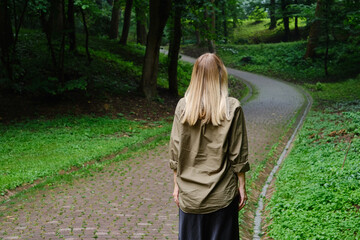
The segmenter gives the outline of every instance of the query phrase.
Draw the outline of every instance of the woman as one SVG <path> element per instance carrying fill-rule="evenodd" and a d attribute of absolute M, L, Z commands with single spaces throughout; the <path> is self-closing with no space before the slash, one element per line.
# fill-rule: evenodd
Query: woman
<path fill-rule="evenodd" d="M 193 68 L 190 84 L 183 98 L 178 103 L 176 108 L 170 141 L 170 167 L 174 172 L 174 190 L 173 194 L 174 200 L 180 209 L 179 218 L 179 239 L 192 239 L 196 240 L 221 239 L 227 240 L 239 239 L 238 211 L 245 206 L 247 198 L 245 186 L 245 172 L 251 170 L 247 159 L 248 151 L 247 136 L 243 112 L 239 101 L 234 98 L 228 97 L 228 84 L 226 67 L 215 54 L 205 53 L 197 59 Z"/>

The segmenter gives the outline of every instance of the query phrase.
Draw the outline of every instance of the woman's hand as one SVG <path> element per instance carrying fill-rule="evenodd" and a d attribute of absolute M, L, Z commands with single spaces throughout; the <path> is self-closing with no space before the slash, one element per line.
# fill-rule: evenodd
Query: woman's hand
<path fill-rule="evenodd" d="M 174 187 L 173 196 L 174 200 L 178 207 L 179 207 L 179 189 L 177 184 L 176 183 Z"/>
<path fill-rule="evenodd" d="M 247 195 L 246 190 L 244 185 L 243 187 L 239 187 L 240 196 L 239 203 L 239 209 L 238 209 L 239 211 L 244 207 L 246 203 L 248 198 Z"/>
<path fill-rule="evenodd" d="M 240 211 L 245 205 L 247 201 L 248 197 L 247 196 L 245 184 L 245 173 L 238 173 L 239 185 L 239 194 L 240 192 L 239 206 L 238 210 Z"/>
<path fill-rule="evenodd" d="M 175 169 L 174 174 L 174 187 L 173 196 L 174 200 L 178 207 L 179 207 L 179 190 L 177 182 L 176 183 L 177 173 Z"/>

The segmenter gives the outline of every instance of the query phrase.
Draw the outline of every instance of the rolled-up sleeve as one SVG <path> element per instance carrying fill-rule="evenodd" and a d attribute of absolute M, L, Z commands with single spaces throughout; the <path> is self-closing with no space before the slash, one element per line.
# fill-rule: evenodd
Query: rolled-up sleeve
<path fill-rule="evenodd" d="M 231 162 L 232 168 L 235 173 L 246 172 L 250 170 L 250 166 L 248 160 L 248 144 L 245 120 L 242 108 L 240 106 L 235 109 L 234 116 L 230 130 L 229 146 L 228 157 Z"/>
<path fill-rule="evenodd" d="M 173 122 L 173 124 L 171 132 L 169 147 L 169 151 L 170 157 L 169 161 L 170 167 L 171 169 L 175 170 L 177 169 L 179 153 L 179 145 L 180 141 L 179 130 L 179 124 L 181 124 L 176 114 L 175 114 Z"/>

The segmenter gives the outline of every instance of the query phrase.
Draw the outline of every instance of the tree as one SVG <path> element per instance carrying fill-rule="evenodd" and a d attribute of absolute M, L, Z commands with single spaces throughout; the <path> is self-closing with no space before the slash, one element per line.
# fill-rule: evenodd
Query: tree
<path fill-rule="evenodd" d="M 136 21 L 137 41 L 138 44 L 145 45 L 146 43 L 147 34 L 146 29 L 146 8 L 147 10 L 146 2 L 143 0 L 135 0 L 135 5 Z"/>
<path fill-rule="evenodd" d="M 69 33 L 69 50 L 71 51 L 75 51 L 76 49 L 76 40 L 75 21 L 75 11 L 74 0 L 68 0 L 68 11 L 67 15 L 68 15 L 67 21 L 67 25 Z"/>
<path fill-rule="evenodd" d="M 130 25 L 131 11 L 133 3 L 133 0 L 127 0 L 126 3 L 125 11 L 124 16 L 124 21 L 123 26 L 122 33 L 120 41 L 120 44 L 126 45 L 129 31 Z"/>
<path fill-rule="evenodd" d="M 270 0 L 269 14 L 270 16 L 270 24 L 269 29 L 272 30 L 270 29 L 275 29 L 276 27 L 277 22 L 275 13 L 276 11 L 276 7 L 275 0 Z"/>
<path fill-rule="evenodd" d="M 141 89 L 147 99 L 153 99 L 157 94 L 156 90 L 157 80 L 158 65 L 159 59 L 159 52 L 161 41 L 162 36 L 165 25 L 170 13 L 171 5 L 171 0 L 150 0 L 149 10 L 150 14 L 150 26 L 148 35 L 145 55 L 142 73 Z"/>
<path fill-rule="evenodd" d="M 172 29 L 170 35 L 170 42 L 168 58 L 169 60 L 168 72 L 169 80 L 169 90 L 172 95 L 177 96 L 178 96 L 178 88 L 177 73 L 178 59 L 182 34 L 181 25 L 181 19 L 183 7 L 183 1 L 179 1 L 173 4 L 173 10 L 172 21 Z"/>
<path fill-rule="evenodd" d="M 2 63 L 5 67 L 6 72 L 10 80 L 12 80 L 13 76 L 12 75 L 11 55 L 10 53 L 12 45 L 14 44 L 14 40 L 11 22 L 11 14 L 9 10 L 8 4 L 8 0 L 1 0 L 0 3 L 0 37 L 1 57 L 1 61 Z"/>
<path fill-rule="evenodd" d="M 226 1 L 222 1 L 220 2 L 221 6 L 222 19 L 223 29 L 224 43 L 227 43 L 228 41 L 228 35 L 227 18 L 227 12 L 226 10 L 228 6 L 227 7 Z"/>
<path fill-rule="evenodd" d="M 215 34 L 215 15 L 214 0 L 211 0 L 211 2 L 210 7 L 206 6 L 205 7 L 204 15 L 205 21 L 207 40 L 208 45 L 208 49 L 210 53 L 214 53 L 215 51 L 215 40 L 214 42 Z M 209 18 L 209 7 L 210 9 L 210 14 L 211 16 Z"/>
<path fill-rule="evenodd" d="M 315 56 L 315 49 L 319 40 L 320 32 L 320 28 L 321 24 L 320 19 L 322 15 L 322 0 L 317 0 L 317 3 L 315 11 L 315 19 L 312 24 L 310 28 L 310 32 L 309 33 L 307 46 L 306 51 L 304 58 L 314 58 Z"/>
<path fill-rule="evenodd" d="M 120 7 L 120 0 L 114 0 L 113 3 L 112 14 L 110 23 L 109 38 L 112 39 L 117 39 L 118 37 L 118 33 L 120 17 L 121 12 Z"/>
<path fill-rule="evenodd" d="M 287 10 L 288 4 L 287 0 L 281 0 L 281 6 L 283 19 L 284 31 L 285 29 L 284 41 L 286 42 L 288 41 L 290 36 L 289 19 L 288 12 Z"/>

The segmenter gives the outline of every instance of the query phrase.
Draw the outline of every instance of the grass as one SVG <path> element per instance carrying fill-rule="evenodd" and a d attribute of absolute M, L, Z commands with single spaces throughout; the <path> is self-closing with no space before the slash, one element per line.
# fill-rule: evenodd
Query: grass
<path fill-rule="evenodd" d="M 270 30 L 268 29 L 270 24 L 270 19 L 263 19 L 259 21 L 251 20 L 243 20 L 240 25 L 236 28 L 234 30 L 232 38 L 232 42 L 244 44 L 244 43 L 249 44 L 255 43 L 272 42 L 281 40 L 282 36 L 284 33 L 284 29 L 283 24 L 279 24 L 275 29 Z M 306 19 L 300 19 L 298 24 L 299 28 L 304 28 L 306 25 Z M 295 21 L 292 19 L 290 19 L 290 30 L 293 31 L 295 27 Z"/>
<path fill-rule="evenodd" d="M 358 216 L 360 193 L 360 168 L 358 154 L 360 146 L 360 75 L 356 78 L 339 83 L 325 83 L 312 93 L 315 103 L 306 120 L 295 142 L 294 147 L 277 174 L 275 185 L 275 192 L 265 209 L 270 212 L 267 221 L 269 225 L 267 234 L 274 239 L 357 239 L 360 235 L 359 229 L 360 221 Z M 306 86 L 312 90 L 316 89 L 316 84 Z"/>
<path fill-rule="evenodd" d="M 359 46 L 348 44 L 340 44 L 332 47 L 329 51 L 329 77 L 325 77 L 323 58 L 317 58 L 313 60 L 303 58 L 306 48 L 306 41 L 299 41 L 297 42 L 265 44 L 249 45 L 218 45 L 217 53 L 222 59 L 226 66 L 246 71 L 258 73 L 283 79 L 296 82 L 307 82 L 328 81 L 334 79 L 344 79 L 358 72 L 358 64 L 360 63 Z M 351 51 L 352 48 L 356 51 Z"/>
<path fill-rule="evenodd" d="M 169 132 L 171 127 L 170 123 L 166 121 L 156 122 L 132 121 L 121 118 L 112 119 L 108 117 L 83 117 L 60 117 L 53 120 L 45 120 L 39 119 L 7 126 L 1 126 L 0 131 L 0 141 L 2 145 L 0 152 L 0 194 L 5 194 L 6 190 L 10 190 L 27 183 L 31 183 L 36 179 L 59 174 L 61 170 L 68 171 L 72 166 L 81 167 L 86 163 L 95 160 L 99 160 L 108 155 L 116 153 L 129 147 L 143 142 L 150 138 Z"/>

